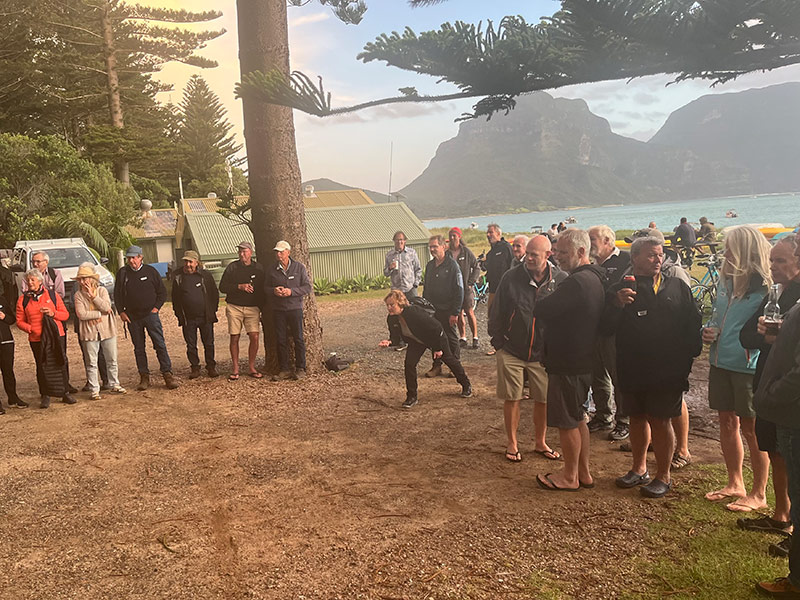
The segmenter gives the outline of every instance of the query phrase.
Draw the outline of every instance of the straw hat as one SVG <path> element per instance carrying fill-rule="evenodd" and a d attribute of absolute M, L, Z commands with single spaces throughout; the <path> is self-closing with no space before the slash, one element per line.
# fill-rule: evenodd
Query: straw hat
<path fill-rule="evenodd" d="M 76 275 L 73 280 L 80 280 L 86 278 L 92 278 L 99 282 L 100 277 L 98 273 L 96 273 L 95 268 L 93 264 L 88 262 L 83 262 L 79 267 Z"/>

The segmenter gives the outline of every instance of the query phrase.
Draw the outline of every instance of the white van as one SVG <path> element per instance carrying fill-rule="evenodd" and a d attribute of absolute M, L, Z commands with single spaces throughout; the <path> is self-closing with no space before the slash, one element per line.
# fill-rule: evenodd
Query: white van
<path fill-rule="evenodd" d="M 27 241 L 17 241 L 14 247 L 11 267 L 19 279 L 23 277 L 25 272 L 34 267 L 31 263 L 31 257 L 34 252 L 45 251 L 49 257 L 49 267 L 59 270 L 64 280 L 66 296 L 64 300 L 69 310 L 73 312 L 73 295 L 77 282 L 73 281 L 80 264 L 87 262 L 92 263 L 100 277 L 100 284 L 106 288 L 113 302 L 114 277 L 104 265 L 108 262 L 107 258 L 98 259 L 86 244 L 82 238 L 64 238 L 58 239 Z M 18 279 L 17 284 L 18 291 L 22 288 Z"/>

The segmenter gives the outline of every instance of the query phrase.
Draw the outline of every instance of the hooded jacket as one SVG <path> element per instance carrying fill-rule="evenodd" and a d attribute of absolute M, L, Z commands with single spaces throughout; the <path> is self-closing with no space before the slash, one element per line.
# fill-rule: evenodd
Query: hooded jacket
<path fill-rule="evenodd" d="M 760 277 L 755 275 L 751 280 L 748 292 L 741 298 L 735 298 L 731 296 L 732 282 L 723 278 L 717 288 L 717 296 L 713 305 L 716 312 L 720 331 L 718 338 L 709 348 L 709 363 L 716 367 L 740 373 L 754 374 L 759 352 L 758 350 L 745 349 L 739 340 L 740 333 L 745 324 L 759 305 L 766 293 L 766 289 Z"/>

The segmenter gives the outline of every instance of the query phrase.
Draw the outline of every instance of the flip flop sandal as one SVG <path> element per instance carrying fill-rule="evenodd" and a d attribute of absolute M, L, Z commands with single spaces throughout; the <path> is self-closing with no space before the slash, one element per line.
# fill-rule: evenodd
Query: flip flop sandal
<path fill-rule="evenodd" d="M 536 480 L 538 485 L 542 488 L 548 491 L 578 492 L 581 488 L 580 483 L 578 487 L 574 488 L 559 487 L 551 480 L 550 475 L 553 473 L 548 473 L 543 476 L 537 474 Z"/>
<path fill-rule="evenodd" d="M 248 375 L 252 378 L 258 379 L 262 379 L 263 378 L 263 374 L 259 372 L 250 372 Z"/>
<path fill-rule="evenodd" d="M 561 454 L 554 450 L 534 450 L 535 453 L 542 456 L 546 459 L 556 461 L 561 459 Z"/>
<path fill-rule="evenodd" d="M 506 460 L 510 461 L 511 462 L 517 463 L 522 461 L 522 458 L 520 453 L 519 450 L 515 452 L 512 452 L 506 451 L 505 456 Z"/>
<path fill-rule="evenodd" d="M 672 459 L 671 464 L 671 468 L 677 470 L 681 469 L 687 466 L 692 463 L 692 459 L 691 455 L 685 456 L 675 453 Z"/>
<path fill-rule="evenodd" d="M 239 374 L 230 374 L 228 377 L 228 381 L 238 381 L 240 377 Z"/>

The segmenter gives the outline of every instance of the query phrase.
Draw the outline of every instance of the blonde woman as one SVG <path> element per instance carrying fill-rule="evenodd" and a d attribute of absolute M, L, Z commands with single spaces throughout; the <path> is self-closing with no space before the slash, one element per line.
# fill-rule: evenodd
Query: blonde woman
<path fill-rule="evenodd" d="M 769 263 L 770 246 L 763 234 L 752 226 L 741 226 L 733 229 L 726 235 L 724 259 L 712 319 L 703 330 L 703 342 L 710 345 L 709 354 L 710 369 L 708 394 L 710 407 L 718 411 L 721 447 L 727 470 L 728 482 L 723 488 L 707 493 L 705 497 L 712 501 L 735 498 L 726 508 L 738 512 L 763 511 L 767 506 L 765 493 L 769 470 L 769 459 L 767 453 L 760 451 L 755 434 L 755 413 L 753 405 L 753 378 L 759 352 L 742 348 L 739 337 L 742 328 L 760 304 L 771 282 Z M 742 474 L 744 454 L 741 436 L 746 440 L 750 453 L 753 476 L 753 489 L 747 493 Z"/>
<path fill-rule="evenodd" d="M 80 265 L 75 279 L 80 284 L 74 296 L 76 313 L 79 320 L 79 338 L 86 348 L 86 371 L 92 399 L 97 400 L 101 399 L 98 369 L 98 354 L 101 347 L 106 360 L 111 392 L 123 395 L 127 391 L 120 385 L 118 377 L 116 324 L 109 295 L 106 289 L 99 285 L 99 277 L 93 265 L 87 262 Z"/>

